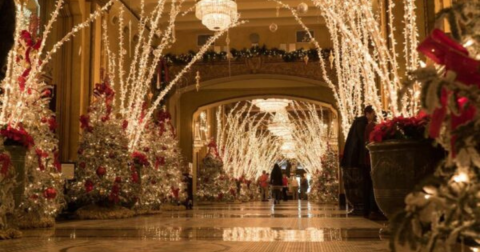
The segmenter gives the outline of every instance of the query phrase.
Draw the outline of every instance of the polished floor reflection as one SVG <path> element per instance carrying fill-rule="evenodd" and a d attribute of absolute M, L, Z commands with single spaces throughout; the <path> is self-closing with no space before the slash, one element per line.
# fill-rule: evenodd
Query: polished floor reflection
<path fill-rule="evenodd" d="M 67 221 L 58 223 L 55 229 L 35 230 L 25 231 L 23 239 L 11 241 L 0 241 L 0 251 L 53 251 L 72 252 L 95 251 L 158 251 L 162 252 L 187 251 L 203 252 L 208 251 L 266 251 L 320 251 L 387 252 L 387 242 L 380 239 L 379 234 L 382 224 L 356 217 L 348 217 L 343 210 L 331 205 L 319 205 L 306 202 L 288 201 L 276 206 L 263 202 L 236 204 L 220 204 L 197 206 L 195 210 L 182 212 L 166 212 L 160 215 L 142 216 L 129 219 L 96 221 Z"/>

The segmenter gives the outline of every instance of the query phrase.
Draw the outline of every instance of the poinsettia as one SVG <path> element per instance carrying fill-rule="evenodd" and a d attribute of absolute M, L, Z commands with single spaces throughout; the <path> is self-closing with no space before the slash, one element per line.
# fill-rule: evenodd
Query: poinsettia
<path fill-rule="evenodd" d="M 136 164 L 142 165 L 144 166 L 148 166 L 149 164 L 149 162 L 145 154 L 136 151 L 132 153 L 132 158 Z"/>
<path fill-rule="evenodd" d="M 21 124 L 19 124 L 16 128 L 12 127 L 9 125 L 3 127 L 0 131 L 0 135 L 4 137 L 6 140 L 10 140 L 14 142 L 19 143 L 28 148 L 28 149 L 33 146 L 35 145 L 33 137 L 25 130 Z"/>
<path fill-rule="evenodd" d="M 370 142 L 378 143 L 389 140 L 411 139 L 414 140 L 425 139 L 425 134 L 426 128 L 430 120 L 429 116 L 422 112 L 418 115 L 414 117 L 407 117 L 407 118 L 400 116 L 376 125 L 374 129 L 370 134 L 369 138 Z"/>

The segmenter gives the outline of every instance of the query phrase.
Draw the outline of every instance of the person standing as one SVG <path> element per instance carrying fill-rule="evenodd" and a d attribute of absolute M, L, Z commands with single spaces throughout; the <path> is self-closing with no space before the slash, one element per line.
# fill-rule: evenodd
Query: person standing
<path fill-rule="evenodd" d="M 185 189 L 187 197 L 186 204 L 186 209 L 189 210 L 193 209 L 193 179 L 191 175 L 190 176 L 189 171 L 186 171 L 183 175 L 183 181 L 186 186 Z"/>
<path fill-rule="evenodd" d="M 375 117 L 375 112 L 372 106 L 367 106 L 364 110 L 363 116 L 356 118 L 352 124 L 347 137 L 344 151 L 340 166 L 341 166 L 347 200 L 353 207 L 352 215 L 364 215 L 365 204 L 364 197 L 365 197 L 364 188 L 366 170 L 365 165 L 366 150 L 365 143 L 365 131 L 368 124 L 368 118 Z"/>
<path fill-rule="evenodd" d="M 308 181 L 304 173 L 302 176 L 300 184 L 300 188 L 301 194 L 300 196 L 302 200 L 307 200 L 307 195 L 306 195 L 308 190 L 309 184 L 308 186 Z"/>
<path fill-rule="evenodd" d="M 281 169 L 279 165 L 275 164 L 270 177 L 270 183 L 272 187 L 272 197 L 274 200 L 274 204 L 280 203 L 281 196 L 281 192 L 283 187 L 283 178 Z"/>
<path fill-rule="evenodd" d="M 365 181 L 364 186 L 364 217 L 370 219 L 375 220 L 386 219 L 380 211 L 376 203 L 374 195 L 373 186 L 371 175 L 371 167 L 370 156 L 367 148 L 366 152 L 364 167 L 365 165 L 364 173 L 364 177 Z M 366 114 L 367 119 L 368 123 L 366 127 L 364 137 L 366 146 L 370 143 L 369 137 L 374 128 L 376 124 L 376 116 L 375 112 Z"/>
<path fill-rule="evenodd" d="M 297 200 L 299 199 L 298 196 L 299 196 L 298 192 L 299 186 L 296 176 L 291 176 L 289 184 L 290 186 L 290 192 L 291 190 L 293 200 Z"/>
<path fill-rule="evenodd" d="M 288 179 L 286 174 L 283 174 L 283 180 L 282 178 L 283 186 L 282 190 L 283 192 L 283 200 L 286 201 L 288 200 L 288 194 L 287 196 L 288 186 Z"/>
<path fill-rule="evenodd" d="M 267 176 L 266 171 L 263 171 L 261 176 L 259 178 L 259 183 L 258 181 L 260 188 L 262 197 L 262 201 L 267 201 L 267 197 L 268 181 L 268 174 Z"/>

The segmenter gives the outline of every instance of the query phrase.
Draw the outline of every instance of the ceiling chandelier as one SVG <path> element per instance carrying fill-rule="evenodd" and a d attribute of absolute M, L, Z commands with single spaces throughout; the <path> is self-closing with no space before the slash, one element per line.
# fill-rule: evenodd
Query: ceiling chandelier
<path fill-rule="evenodd" d="M 290 138 L 291 134 L 292 134 L 293 126 L 290 124 L 280 124 L 272 123 L 267 126 L 269 131 L 275 136 L 282 138 Z"/>
<path fill-rule="evenodd" d="M 202 0 L 196 4 L 196 17 L 202 21 L 202 24 L 212 31 L 218 31 L 226 29 L 237 19 L 237 5 L 235 1 L 229 0 Z"/>
<path fill-rule="evenodd" d="M 253 105 L 257 106 L 261 111 L 266 112 L 272 113 L 275 112 L 284 111 L 288 105 L 292 102 L 291 100 L 283 99 L 255 99 L 257 100 L 253 100 Z"/>
<path fill-rule="evenodd" d="M 279 110 L 277 110 L 277 111 L 273 117 L 271 122 L 267 125 L 269 131 L 275 136 L 282 138 L 287 138 L 291 137 L 294 127 L 294 126 L 290 121 L 288 114 L 284 107 Z M 267 107 L 273 109 L 276 105 L 270 107 Z M 277 104 L 281 104 L 284 101 L 281 101 Z M 285 104 L 288 104 L 289 100 L 284 100 L 288 103 Z M 280 105 L 279 106 L 276 107 L 280 107 Z M 271 103 L 274 104 L 276 103 Z"/>

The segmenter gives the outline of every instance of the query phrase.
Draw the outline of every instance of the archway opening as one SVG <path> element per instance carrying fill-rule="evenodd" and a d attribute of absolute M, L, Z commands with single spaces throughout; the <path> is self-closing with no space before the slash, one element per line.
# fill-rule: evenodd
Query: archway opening
<path fill-rule="evenodd" d="M 287 180 L 299 185 L 297 191 L 306 199 L 308 194 L 311 200 L 333 203 L 337 201 L 339 192 L 338 163 L 338 114 L 333 105 L 318 101 L 295 97 L 271 95 L 237 98 L 200 107 L 193 115 L 193 171 L 195 192 L 199 201 L 218 201 L 230 197 L 241 201 L 258 200 L 262 199 L 258 182 L 263 173 L 270 173 L 275 164 L 279 165 Z M 295 189 L 290 187 L 283 197 L 295 198 Z M 220 183 L 215 180 L 228 181 Z M 211 161 L 217 159 L 217 163 Z M 291 181 L 296 179 L 298 183 Z"/>

